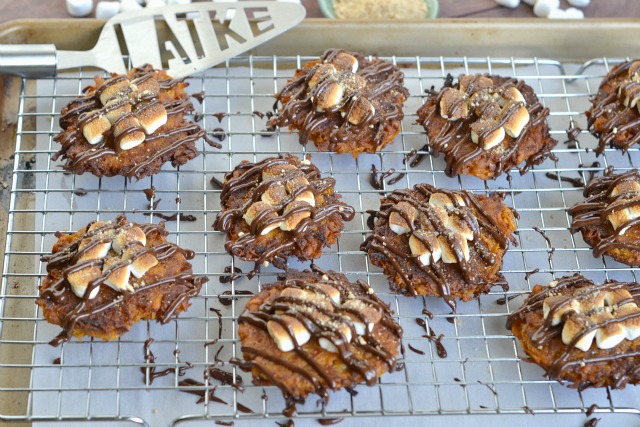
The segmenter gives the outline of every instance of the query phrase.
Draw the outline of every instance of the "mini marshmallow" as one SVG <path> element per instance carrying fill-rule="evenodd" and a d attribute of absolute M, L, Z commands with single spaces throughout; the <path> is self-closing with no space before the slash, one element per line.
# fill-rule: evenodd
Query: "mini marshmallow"
<path fill-rule="evenodd" d="M 591 0 L 567 0 L 568 4 L 574 7 L 585 7 L 589 6 Z"/>
<path fill-rule="evenodd" d="M 520 0 L 495 0 L 495 2 L 499 5 L 504 6 L 510 8 L 515 8 L 519 6 L 520 4 Z"/>
<path fill-rule="evenodd" d="M 534 14 L 539 17 L 548 17 L 551 11 L 555 9 L 559 9 L 560 5 L 560 0 L 537 0 L 533 8 Z"/>
<path fill-rule="evenodd" d="M 142 6 L 135 0 L 121 0 L 120 7 L 120 12 L 127 12 L 141 10 Z"/>
<path fill-rule="evenodd" d="M 580 10 L 573 7 L 565 10 L 565 17 L 568 19 L 583 19 L 584 17 L 584 12 Z"/>
<path fill-rule="evenodd" d="M 93 9 L 93 0 L 66 0 L 66 8 L 69 14 L 74 17 L 84 17 L 89 15 Z"/>
<path fill-rule="evenodd" d="M 113 1 L 101 1 L 97 3 L 95 14 L 97 19 L 109 19 L 114 16 L 118 14 L 120 10 L 120 3 Z"/>

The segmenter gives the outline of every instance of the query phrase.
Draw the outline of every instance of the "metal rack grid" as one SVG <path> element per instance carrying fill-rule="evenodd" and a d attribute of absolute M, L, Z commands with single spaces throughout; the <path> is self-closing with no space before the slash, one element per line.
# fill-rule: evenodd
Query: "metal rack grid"
<path fill-rule="evenodd" d="M 506 315 L 519 307 L 531 286 L 579 271 L 594 280 L 637 280 L 635 270 L 606 258 L 597 260 L 582 239 L 569 233 L 566 209 L 582 198 L 581 189 L 546 176 L 548 172 L 584 180 L 613 164 L 618 171 L 640 166 L 640 154 L 636 147 L 625 153 L 609 149 L 599 158 L 593 152 L 597 140 L 583 130 L 574 148 L 566 144 L 566 130 L 572 124 L 586 130 L 585 110 L 602 77 L 619 59 L 595 58 L 582 66 L 538 58 L 388 57 L 403 69 L 411 96 L 406 105 L 402 132 L 385 151 L 358 157 L 315 152 L 313 145 L 299 146 L 295 133 L 265 131 L 267 121 L 255 112 L 271 111 L 274 94 L 309 57 L 238 57 L 189 80 L 191 92 L 206 91 L 204 101 L 195 108 L 203 115 L 202 124 L 211 134 L 218 126 L 224 130 L 223 150 L 214 150 L 202 142 L 199 156 L 176 171 L 167 165 L 158 175 L 132 183 L 120 177 L 99 179 L 90 175 L 76 176 L 65 173 L 51 157 L 56 151 L 59 110 L 92 80 L 93 72 L 83 70 L 33 82 L 24 80 L 21 94 L 0 307 L 0 400 L 20 402 L 1 417 L 8 420 L 119 420 L 153 424 L 204 419 L 280 418 L 285 405 L 278 388 L 252 386 L 250 376 L 225 363 L 216 366 L 242 377 L 244 391 L 212 379 L 204 386 L 181 387 L 178 382 L 186 377 L 202 382 L 205 368 L 241 354 L 234 326 L 248 296 L 235 294 L 237 290 L 258 291 L 263 283 L 271 282 L 279 271 L 270 266 L 250 282 L 244 275 L 227 285 L 218 282 L 229 264 L 249 272 L 251 264 L 234 259 L 223 250 L 224 235 L 210 228 L 219 210 L 219 189 L 210 184 L 211 177 L 220 179 L 242 159 L 257 160 L 284 152 L 311 156 L 312 161 L 337 180 L 336 189 L 358 212 L 335 245 L 327 249 L 317 265 L 342 271 L 351 279 L 365 279 L 394 310 L 404 329 L 404 370 L 384 375 L 375 387 L 357 386 L 356 393 L 336 392 L 324 407 L 311 397 L 297 409 L 300 418 L 442 414 L 580 413 L 597 403 L 596 413 L 640 414 L 638 398 L 628 391 L 597 390 L 575 391 L 544 378 L 542 369 L 521 360 L 523 353 L 505 326 Z M 39 257 L 50 250 L 56 230 L 74 231 L 93 219 L 111 219 L 121 212 L 136 222 L 159 222 L 155 212 L 194 214 L 196 222 L 167 222 L 171 240 L 195 251 L 194 272 L 211 278 L 188 311 L 165 326 L 142 322 L 116 342 L 74 340 L 55 349 L 47 344 L 59 329 L 47 323 L 33 302 L 46 271 Z M 382 193 L 424 182 L 446 188 L 467 189 L 480 194 L 503 192 L 507 204 L 519 212 L 517 243 L 506 255 L 503 272 L 511 287 L 506 293 L 498 288 L 474 301 L 460 304 L 455 316 L 439 298 L 408 298 L 391 294 L 381 270 L 370 265 L 358 246 L 367 237 L 366 210 L 377 208 Z M 468 177 L 446 178 L 443 159 L 427 156 L 418 168 L 410 168 L 401 162 L 410 151 L 424 146 L 425 135 L 415 116 L 429 86 L 441 87 L 446 74 L 485 72 L 518 77 L 533 87 L 543 103 L 551 109 L 549 124 L 558 143 L 554 153 L 558 160 L 549 160 L 521 177 L 516 171 L 489 183 Z M 384 171 L 393 168 L 406 175 L 395 184 L 376 191 L 369 183 L 372 164 Z M 415 320 L 422 319 L 442 338 L 448 357 L 439 358 L 434 344 Z M 141 190 L 155 186 L 155 200 L 163 199 L 154 211 Z M 156 340 L 148 346 L 157 358 L 155 365 L 145 361 L 144 348 L 150 337 Z M 151 382 L 151 368 L 172 370 L 170 374 Z M 218 297 L 223 291 L 232 291 L 232 305 L 221 306 Z M 205 393 L 204 403 L 179 390 Z M 188 363 L 191 367 L 182 378 L 175 374 Z M 213 401 L 208 392 L 213 390 L 226 404 Z M 432 320 L 423 314 L 424 306 L 435 315 Z M 408 344 L 425 352 L 423 356 L 408 349 Z M 309 264 L 292 262 L 292 268 L 305 268 Z M 219 120 L 214 114 L 220 112 L 228 114 Z M 210 308 L 222 310 L 220 319 Z M 538 229 L 550 239 L 550 246 Z"/>

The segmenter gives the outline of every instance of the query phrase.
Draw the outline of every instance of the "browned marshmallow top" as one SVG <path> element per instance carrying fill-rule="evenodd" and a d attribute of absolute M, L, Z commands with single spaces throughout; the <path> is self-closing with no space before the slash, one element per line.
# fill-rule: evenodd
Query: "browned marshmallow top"
<path fill-rule="evenodd" d="M 512 84 L 495 86 L 490 78 L 479 75 L 463 75 L 457 88 L 453 87 L 448 87 L 442 90 L 439 97 L 440 116 L 451 121 L 470 120 L 470 135 L 472 142 L 487 150 L 501 143 L 507 135 L 514 138 L 518 138 L 530 119 L 525 100 L 521 92 Z"/>
<path fill-rule="evenodd" d="M 150 135 L 167 122 L 167 111 L 158 98 L 160 91 L 160 83 L 148 73 L 131 81 L 124 75 L 117 76 L 103 82 L 95 91 L 96 109 L 82 113 L 79 117 L 78 126 L 86 140 L 92 145 L 101 144 L 107 135 L 112 134 L 114 139 L 114 150 L 128 150 L 143 143 L 147 135 Z"/>
<path fill-rule="evenodd" d="M 610 223 L 613 229 L 611 234 L 601 239 L 594 248 L 594 255 L 599 256 L 612 249 L 623 249 L 638 250 L 640 246 L 631 241 L 620 239 L 632 228 L 637 227 L 640 222 L 640 172 L 636 169 L 620 174 L 608 174 L 592 180 L 584 190 L 585 201 L 579 203 L 570 208 L 568 212 L 573 217 L 571 231 L 575 232 L 581 229 L 593 226 L 598 226 L 604 223 Z"/>

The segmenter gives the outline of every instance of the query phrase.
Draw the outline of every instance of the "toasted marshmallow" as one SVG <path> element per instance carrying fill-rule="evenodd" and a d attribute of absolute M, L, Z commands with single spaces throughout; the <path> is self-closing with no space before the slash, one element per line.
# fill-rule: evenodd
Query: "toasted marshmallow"
<path fill-rule="evenodd" d="M 412 230 L 412 226 L 406 222 L 406 217 L 413 223 L 417 216 L 418 211 L 410 202 L 402 201 L 395 205 L 389 216 L 389 226 L 392 231 L 397 234 L 400 235 L 408 233 Z"/>
<path fill-rule="evenodd" d="M 295 230 L 298 225 L 305 219 L 310 217 L 313 209 L 308 203 L 294 200 L 294 201 L 290 203 L 284 208 L 283 215 L 284 219 L 280 225 L 280 228 L 285 231 L 290 231 Z"/>
<path fill-rule="evenodd" d="M 286 288 L 281 291 L 280 296 L 292 298 L 313 303 L 321 308 L 329 310 L 331 309 L 331 303 L 325 296 L 309 290 L 305 290 L 297 288 Z"/>
<path fill-rule="evenodd" d="M 313 88 L 318 82 L 325 78 L 333 79 L 333 80 L 337 79 L 337 71 L 333 64 L 326 63 L 318 65 L 308 81 L 309 88 Z"/>
<path fill-rule="evenodd" d="M 116 98 L 108 102 L 105 106 L 105 114 L 107 118 L 112 124 L 124 115 L 131 113 L 132 109 L 131 100 L 130 102 L 129 98 L 124 97 L 122 98 Z"/>
<path fill-rule="evenodd" d="M 621 194 L 630 193 L 640 193 L 640 183 L 635 180 L 624 180 L 617 184 L 611 191 L 611 197 L 615 197 Z"/>
<path fill-rule="evenodd" d="M 145 253 L 141 255 L 136 254 L 144 249 L 139 246 L 133 246 L 135 247 L 127 248 L 122 255 L 131 260 L 130 268 L 131 274 L 138 278 L 142 278 L 146 273 L 149 270 L 157 265 L 158 261 L 156 257 L 151 253 Z"/>
<path fill-rule="evenodd" d="M 288 193 L 290 194 L 301 188 L 309 185 L 309 181 L 307 179 L 304 175 L 299 175 L 291 177 L 285 181 L 285 187 Z"/>
<path fill-rule="evenodd" d="M 125 264 L 113 270 L 106 279 L 104 283 L 113 289 L 119 292 L 133 292 L 135 291 L 129 282 L 131 272 L 129 264 Z M 113 266 L 105 263 L 104 269 L 111 269 Z M 112 263 L 115 265 L 119 260 L 113 258 Z"/>
<path fill-rule="evenodd" d="M 270 335 L 279 349 L 284 352 L 289 352 L 295 348 L 294 338 L 299 347 L 305 344 L 310 340 L 311 335 L 304 325 L 304 324 L 294 317 L 286 315 L 282 315 L 281 318 L 286 325 L 286 327 L 276 321 L 271 320 L 267 322 L 267 330 Z"/>
<path fill-rule="evenodd" d="M 359 97 L 351 102 L 353 102 L 351 109 L 348 114 L 347 119 L 350 123 L 354 125 L 358 125 L 362 122 L 367 120 L 372 117 L 375 113 L 375 108 L 371 102 L 367 99 L 363 97 Z"/>
<path fill-rule="evenodd" d="M 250 226 L 256 218 L 261 218 L 264 224 L 260 232 L 261 235 L 265 235 L 277 228 L 280 227 L 281 223 L 273 220 L 278 217 L 277 213 L 270 204 L 260 201 L 249 206 L 243 217 L 243 218 Z"/>
<path fill-rule="evenodd" d="M 350 327 L 345 323 L 335 323 L 335 322 L 331 324 L 333 330 L 336 335 L 336 341 L 344 339 L 347 343 L 352 341 L 352 335 Z M 334 342 L 326 338 L 322 337 L 318 339 L 320 347 L 330 352 L 335 353 L 339 351 L 338 347 L 334 343 Z"/>
<path fill-rule="evenodd" d="M 340 52 L 331 60 L 331 64 L 333 64 L 337 70 L 342 71 L 348 71 L 352 73 L 356 73 L 358 69 L 359 64 L 357 58 L 345 52 Z"/>
<path fill-rule="evenodd" d="M 131 81 L 131 85 L 135 92 L 135 96 L 137 100 L 144 99 L 142 98 L 156 97 L 160 94 L 160 85 L 158 81 L 154 78 L 142 77 Z"/>
<path fill-rule="evenodd" d="M 130 82 L 128 79 L 124 79 L 117 81 L 112 81 L 115 79 L 110 79 L 103 83 L 104 84 L 100 87 L 101 91 L 99 98 L 102 105 L 107 105 L 107 103 L 113 99 L 120 98 L 124 96 L 128 96 L 131 91 Z M 118 77 L 114 78 L 118 80 Z"/>
<path fill-rule="evenodd" d="M 110 225 L 112 221 L 107 222 L 103 221 L 93 221 L 95 222 L 91 223 L 87 231 L 87 232 L 92 233 L 93 233 L 106 227 Z"/>
<path fill-rule="evenodd" d="M 446 237 L 442 235 L 438 237 L 440 244 L 442 254 L 441 258 L 444 263 L 458 263 L 459 261 L 456 255 L 456 251 L 450 246 L 448 241 Z M 459 248 L 462 252 L 464 260 L 468 261 L 470 256 L 469 248 L 467 242 L 465 238 L 458 234 L 450 234 L 453 242 L 453 246 Z"/>
<path fill-rule="evenodd" d="M 86 261 L 102 259 L 102 258 L 106 257 L 111 247 L 111 241 L 98 243 L 97 241 L 89 244 L 83 249 L 81 249 L 81 253 L 77 260 L 78 264 L 79 263 Z"/>
<path fill-rule="evenodd" d="M 493 82 L 491 78 L 485 76 L 477 75 L 462 75 L 459 80 L 459 90 L 463 92 L 467 92 L 467 89 L 473 85 L 474 89 L 479 90 L 479 89 L 488 88 L 493 86 Z"/>
<path fill-rule="evenodd" d="M 564 344 L 568 345 L 575 339 L 578 334 L 582 335 L 574 345 L 577 348 L 585 352 L 589 350 L 596 334 L 597 330 L 593 330 L 587 333 L 583 333 L 586 327 L 586 320 L 585 316 L 575 315 L 570 317 L 566 320 L 562 330 L 562 340 Z"/>
<path fill-rule="evenodd" d="M 114 131 L 114 135 L 119 142 L 121 149 L 128 150 L 140 145 L 145 139 L 145 134 L 143 131 L 137 118 L 132 115 L 124 115 L 113 124 Z"/>
<path fill-rule="evenodd" d="M 141 105 L 139 104 L 136 113 L 136 117 L 147 135 L 150 135 L 162 126 L 167 123 L 168 118 L 166 109 L 159 101 L 155 100 Z"/>
<path fill-rule="evenodd" d="M 365 327 L 370 333 L 376 325 L 381 319 L 382 315 L 378 309 L 365 303 L 361 300 L 357 299 L 346 300 L 343 306 L 348 308 L 357 312 L 359 319 L 354 319 L 353 322 L 356 329 L 356 334 L 363 335 L 367 332 L 362 328 Z"/>
<path fill-rule="evenodd" d="M 597 329 L 595 338 L 597 346 L 602 349 L 609 349 L 615 347 L 625 339 L 627 334 L 624 326 L 620 323 L 614 322 L 616 323 L 610 323 Z M 614 319 L 614 317 L 609 311 L 602 311 L 592 317 L 593 321 L 600 324 Z"/>
<path fill-rule="evenodd" d="M 518 138 L 524 128 L 528 123 L 530 119 L 529 113 L 527 109 L 524 105 L 520 104 L 516 107 L 512 107 L 513 109 L 510 114 L 507 118 L 503 125 L 504 130 L 506 134 L 513 138 Z M 508 109 L 511 107 L 507 106 L 506 108 Z"/>
<path fill-rule="evenodd" d="M 468 117 L 469 113 L 468 99 L 465 93 L 453 88 L 448 87 L 442 90 L 439 106 L 442 118 L 452 121 L 456 121 L 460 119 L 464 119 Z"/>
<path fill-rule="evenodd" d="M 433 262 L 434 264 L 440 260 L 442 253 L 439 241 L 435 234 L 421 229 L 419 230 L 415 230 L 409 239 L 409 244 L 412 254 L 417 257 L 420 263 L 425 266 L 430 266 Z"/>
<path fill-rule="evenodd" d="M 520 102 L 524 105 L 526 105 L 526 101 L 524 97 L 520 91 L 514 86 L 507 86 L 501 93 L 501 99 L 499 100 L 500 106 L 504 106 L 510 102 Z"/>
<path fill-rule="evenodd" d="M 640 205 L 633 205 L 627 208 L 615 209 L 606 217 L 616 231 L 621 227 L 625 226 L 628 223 L 640 217 Z M 620 234 L 624 234 L 626 232 L 626 228 L 622 230 L 621 229 Z M 636 197 L 638 198 L 633 199 L 640 199 L 640 197 Z"/>
<path fill-rule="evenodd" d="M 335 304 L 340 304 L 341 298 L 340 291 L 334 287 L 330 285 L 322 283 L 316 283 L 315 285 L 321 289 Z"/>
<path fill-rule="evenodd" d="M 430 195 L 429 204 L 433 206 L 440 206 L 446 209 L 446 210 L 450 210 L 456 207 L 453 200 L 446 194 L 442 192 L 435 192 Z M 461 196 L 457 194 L 453 194 L 457 206 L 466 206 L 466 204 Z"/>
<path fill-rule="evenodd" d="M 276 207 L 280 207 L 288 198 L 288 196 L 284 186 L 281 183 L 277 182 L 267 188 L 261 196 L 261 200 L 266 203 L 272 206 Z"/>
<path fill-rule="evenodd" d="M 344 94 L 344 88 L 334 79 L 320 85 L 316 93 L 316 108 L 318 112 L 322 112 L 328 109 L 338 106 L 342 101 Z"/>
<path fill-rule="evenodd" d="M 113 249 L 117 254 L 121 254 L 125 246 L 130 245 L 136 242 L 140 243 L 142 246 L 146 246 L 146 236 L 144 232 L 138 227 L 128 227 L 119 231 L 113 240 Z"/>
<path fill-rule="evenodd" d="M 473 230 L 466 220 L 463 219 L 456 215 L 450 215 L 449 220 L 447 228 L 456 234 L 460 235 L 469 241 L 472 241 L 474 238 Z"/>
<path fill-rule="evenodd" d="M 450 219 L 449 214 L 446 208 L 440 205 L 430 205 L 431 212 L 436 216 L 442 225 L 443 226 L 448 228 Z"/>
<path fill-rule="evenodd" d="M 500 144 L 505 139 L 505 129 L 501 126 L 496 126 L 496 121 L 489 119 L 482 119 L 475 122 L 470 126 L 471 130 L 471 140 L 476 144 L 481 145 L 482 148 L 486 150 L 490 149 Z"/>
<path fill-rule="evenodd" d="M 67 280 L 71 286 L 73 293 L 80 298 L 83 298 L 86 290 L 90 282 L 100 277 L 102 273 L 100 268 L 94 265 L 90 265 L 73 272 L 67 275 Z M 87 299 L 94 299 L 99 290 L 99 285 L 92 290 L 92 292 Z"/>
<path fill-rule="evenodd" d="M 101 143 L 104 139 L 104 133 L 111 129 L 111 124 L 105 114 L 97 114 L 94 119 L 90 120 L 82 127 L 82 131 L 83 135 L 89 144 L 94 145 Z M 92 111 L 87 114 L 94 114 Z"/>

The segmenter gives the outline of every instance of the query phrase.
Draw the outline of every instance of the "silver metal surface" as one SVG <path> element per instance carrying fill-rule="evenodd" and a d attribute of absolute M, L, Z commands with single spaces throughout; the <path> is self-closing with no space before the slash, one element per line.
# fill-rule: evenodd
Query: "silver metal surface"
<path fill-rule="evenodd" d="M 532 286 L 579 271 L 597 282 L 607 279 L 636 280 L 636 270 L 605 258 L 595 258 L 579 235 L 570 235 L 567 208 L 582 199 L 582 189 L 546 176 L 551 173 L 586 181 L 591 173 L 599 174 L 610 165 L 621 171 L 640 166 L 640 153 L 636 147 L 625 153 L 608 148 L 600 158 L 595 156 L 596 139 L 583 130 L 575 147 L 564 142 L 570 124 L 586 129 L 584 112 L 605 73 L 623 59 L 595 58 L 581 74 L 576 72 L 581 65 L 538 58 L 388 57 L 404 70 L 411 98 L 407 101 L 401 134 L 383 152 L 359 157 L 316 152 L 312 145 L 303 148 L 289 131 L 269 132 L 261 114 L 271 110 L 274 94 L 309 57 L 238 57 L 188 80 L 192 94 L 205 89 L 204 103 L 194 104 L 211 136 L 225 132 L 222 151 L 201 143 L 199 156 L 176 171 L 168 165 L 156 176 L 131 183 L 120 177 L 98 179 L 89 175 L 66 175 L 51 157 L 58 150 L 53 138 L 58 132 L 59 110 L 93 79 L 92 73 L 80 71 L 37 81 L 36 92 L 26 79 L 21 95 L 6 252 L 0 297 L 0 374 L 0 398 L 27 402 L 1 414 L 3 419 L 32 420 L 135 419 L 157 426 L 199 419 L 231 419 L 280 418 L 285 404 L 277 387 L 251 386 L 251 377 L 227 363 L 231 357 L 242 357 L 235 322 L 249 296 L 235 294 L 239 290 L 259 291 L 262 284 L 274 281 L 278 271 L 271 266 L 249 282 L 244 275 L 229 284 L 219 283 L 227 265 L 249 271 L 252 264 L 234 260 L 223 250 L 224 236 L 210 227 L 219 211 L 219 189 L 209 183 L 212 177 L 220 178 L 242 160 L 257 160 L 284 152 L 305 155 L 337 181 L 336 190 L 358 212 L 338 241 L 316 262 L 320 267 L 341 270 L 352 280 L 366 279 L 383 299 L 390 303 L 404 329 L 404 370 L 384 375 L 374 387 L 358 386 L 353 395 L 341 390 L 322 408 L 312 396 L 299 409 L 300 418 L 412 415 L 472 414 L 580 413 L 597 403 L 596 413 L 640 414 L 640 399 L 632 386 L 619 392 L 605 389 L 579 392 L 544 378 L 542 369 L 522 360 L 522 350 L 504 325 L 507 315 L 519 307 Z M 56 349 L 47 344 L 60 329 L 47 324 L 33 302 L 46 271 L 39 257 L 51 250 L 56 231 L 74 231 L 93 219 L 110 219 L 123 212 L 134 222 L 161 221 L 155 213 L 187 213 L 196 216 L 196 222 L 167 222 L 171 240 L 196 251 L 194 272 L 211 278 L 187 312 L 165 326 L 142 322 L 117 341 L 75 340 Z M 393 295 L 381 270 L 371 265 L 358 247 L 368 234 L 366 210 L 376 209 L 383 193 L 422 182 L 484 194 L 499 192 L 519 214 L 517 245 L 505 256 L 503 272 L 511 287 L 507 293 L 498 288 L 474 301 L 460 304 L 455 316 L 439 298 L 416 299 Z M 487 183 L 471 177 L 445 177 L 443 159 L 429 156 L 415 169 L 403 163 L 404 156 L 427 142 L 414 113 L 424 101 L 424 89 L 441 87 L 447 74 L 483 72 L 514 76 L 529 83 L 550 111 L 551 134 L 560 141 L 554 151 L 557 161 L 549 160 L 522 176 L 516 172 Z M 204 383 L 203 371 L 213 365 L 242 376 L 244 391 L 211 378 L 207 385 L 183 387 L 178 382 L 187 377 Z M 370 184 L 371 164 L 384 171 L 394 168 L 405 175 L 395 184 L 376 191 Z M 150 382 L 152 365 L 145 359 L 144 345 L 150 337 L 157 370 L 170 369 L 169 375 Z M 423 319 L 441 339 L 448 355 L 442 359 L 416 319 Z M 208 397 L 197 405 L 197 397 L 181 391 L 214 391 L 224 404 Z M 142 190 L 155 186 L 155 200 L 163 199 L 153 212 Z M 233 294 L 232 305 L 221 306 L 218 296 L 228 290 Z M 188 363 L 193 367 L 181 377 L 174 374 Z M 291 267 L 304 268 L 310 264 L 292 262 Z M 423 302 L 434 318 L 423 315 Z M 409 349 L 409 345 L 426 353 L 421 355 Z M 221 309 L 221 319 L 211 309 Z"/>
<path fill-rule="evenodd" d="M 95 47 L 87 51 L 58 51 L 57 56 L 52 56 L 55 46 L 49 45 L 36 48 L 30 45 L 0 46 L 0 74 L 12 74 L 34 78 L 46 75 L 53 75 L 55 71 L 83 67 L 95 67 L 115 73 L 124 73 L 126 69 L 122 57 L 127 54 L 131 65 L 138 66 L 151 63 L 155 68 L 164 69 L 177 78 L 182 78 L 216 65 L 255 47 L 299 24 L 305 18 L 306 10 L 300 3 L 281 2 L 250 1 L 241 3 L 221 2 L 206 2 L 183 5 L 178 4 L 159 8 L 147 8 L 114 16 L 105 23 Z M 159 32 L 158 21 L 166 23 L 167 31 Z"/>

